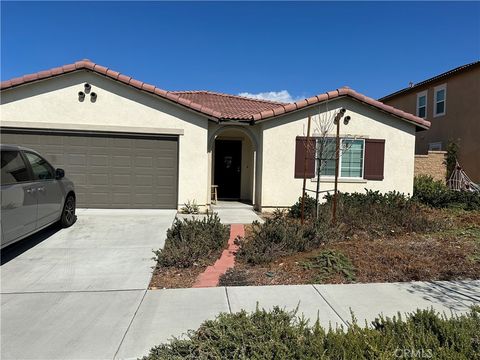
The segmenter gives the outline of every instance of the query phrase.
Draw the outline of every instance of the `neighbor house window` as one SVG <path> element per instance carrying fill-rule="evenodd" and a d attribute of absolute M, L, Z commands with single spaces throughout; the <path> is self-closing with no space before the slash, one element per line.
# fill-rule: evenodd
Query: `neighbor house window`
<path fill-rule="evenodd" d="M 438 116 L 445 115 L 446 111 L 446 84 L 444 84 L 434 88 L 434 116 Z"/>
<path fill-rule="evenodd" d="M 424 91 L 417 94 L 417 116 L 422 118 L 426 118 L 427 116 L 427 91 Z"/>
<path fill-rule="evenodd" d="M 433 142 L 428 144 L 428 150 L 431 151 L 441 151 L 442 149 L 442 142 Z"/>
<path fill-rule="evenodd" d="M 364 148 L 364 139 L 340 139 L 340 152 L 339 161 L 340 167 L 339 176 L 346 178 L 363 178 Z M 323 166 L 321 169 L 321 176 L 335 176 L 335 166 L 336 142 L 334 138 L 329 138 L 323 140 Z M 317 148 L 321 147 L 321 139 L 319 139 L 317 143 Z"/>

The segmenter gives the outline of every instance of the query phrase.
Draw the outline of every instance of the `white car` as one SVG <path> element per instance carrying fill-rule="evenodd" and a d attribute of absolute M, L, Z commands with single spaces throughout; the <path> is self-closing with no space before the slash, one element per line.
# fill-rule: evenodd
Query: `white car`
<path fill-rule="evenodd" d="M 64 169 L 55 169 L 36 151 L 18 146 L 6 145 L 0 145 L 1 153 L 1 248 L 20 240 L 58 221 L 64 227 L 68 227 L 74 224 L 76 220 L 75 211 L 76 198 L 73 183 L 65 177 Z"/>

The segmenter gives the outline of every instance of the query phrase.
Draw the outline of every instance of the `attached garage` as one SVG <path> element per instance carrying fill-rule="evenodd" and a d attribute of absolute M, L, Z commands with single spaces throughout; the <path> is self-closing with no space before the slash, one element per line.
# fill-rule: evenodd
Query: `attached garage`
<path fill-rule="evenodd" d="M 66 174 L 75 184 L 78 207 L 95 208 L 145 208 L 176 209 L 178 201 L 178 136 L 166 135 L 108 133 L 22 129 L 12 129 L 2 128 L 2 144 L 18 144 L 38 151 L 56 167 L 64 168 Z"/>

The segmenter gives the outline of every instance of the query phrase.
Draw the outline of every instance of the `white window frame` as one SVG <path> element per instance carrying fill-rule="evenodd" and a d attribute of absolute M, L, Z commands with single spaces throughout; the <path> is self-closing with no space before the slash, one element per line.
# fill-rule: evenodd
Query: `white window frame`
<path fill-rule="evenodd" d="M 441 151 L 442 149 L 442 142 L 432 142 L 428 144 L 428 151 Z"/>
<path fill-rule="evenodd" d="M 417 93 L 416 110 L 416 114 L 419 118 L 420 117 L 419 112 L 420 107 L 419 106 L 419 100 L 421 97 L 425 97 L 425 116 L 422 118 L 426 119 L 428 116 L 428 90 L 427 90 Z"/>
<path fill-rule="evenodd" d="M 446 109 L 447 103 L 446 105 L 447 93 L 447 85 L 446 83 L 435 87 L 434 88 L 434 104 L 433 111 L 434 117 L 442 116 L 446 115 Z M 437 101 L 437 93 L 442 90 L 444 90 L 444 101 L 443 99 L 444 105 L 444 111 L 441 113 L 437 113 L 437 103 L 440 101 Z"/>
<path fill-rule="evenodd" d="M 340 138 L 340 149 L 342 149 L 342 145 L 344 140 L 360 140 L 363 142 L 362 153 L 362 171 L 361 176 L 357 177 L 342 177 L 341 174 L 341 167 L 342 161 L 343 151 L 340 152 L 339 161 L 339 179 L 342 180 L 346 180 L 351 179 L 353 180 L 364 179 L 364 175 L 365 153 L 365 139 L 363 138 L 355 138 L 348 137 L 344 138 Z M 321 180 L 322 179 L 334 179 L 336 175 L 320 175 Z M 319 162 L 317 161 L 316 160 L 315 173 L 315 180 L 316 180 L 318 169 Z M 316 146 L 318 146 L 318 141 L 322 139 L 321 138 L 317 138 Z M 331 139 L 335 140 L 335 138 L 333 137 L 327 137 L 327 139 Z"/>

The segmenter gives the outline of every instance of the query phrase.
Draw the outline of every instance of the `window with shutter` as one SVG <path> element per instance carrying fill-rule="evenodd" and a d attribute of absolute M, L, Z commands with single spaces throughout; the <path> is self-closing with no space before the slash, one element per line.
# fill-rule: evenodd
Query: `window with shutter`
<path fill-rule="evenodd" d="M 364 174 L 364 178 L 368 180 L 384 180 L 384 162 L 385 144 L 385 140 L 379 139 L 365 139 L 365 157 Z"/>
<path fill-rule="evenodd" d="M 316 139 L 311 137 L 307 142 L 307 137 L 296 137 L 295 163 L 295 171 L 294 178 L 303 178 L 305 169 L 305 162 L 306 164 L 306 178 L 315 178 L 315 153 Z"/>
<path fill-rule="evenodd" d="M 340 147 L 339 162 L 340 166 L 339 175 L 342 178 L 363 178 L 363 161 L 364 139 L 358 139 L 342 138 L 340 141 Z M 321 176 L 331 177 L 335 177 L 336 139 L 334 138 L 329 138 L 323 139 L 319 138 L 317 141 L 317 148 L 318 150 L 323 143 L 322 159 Z"/>

